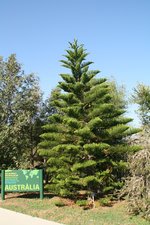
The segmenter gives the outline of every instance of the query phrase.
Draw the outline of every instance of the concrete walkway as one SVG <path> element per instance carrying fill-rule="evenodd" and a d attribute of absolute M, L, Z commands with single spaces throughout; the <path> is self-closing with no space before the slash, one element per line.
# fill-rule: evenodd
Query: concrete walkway
<path fill-rule="evenodd" d="M 30 216 L 20 213 L 15 212 L 1 208 L 0 209 L 0 225 L 62 225 L 62 224 L 50 221 L 49 221 L 35 217 Z"/>

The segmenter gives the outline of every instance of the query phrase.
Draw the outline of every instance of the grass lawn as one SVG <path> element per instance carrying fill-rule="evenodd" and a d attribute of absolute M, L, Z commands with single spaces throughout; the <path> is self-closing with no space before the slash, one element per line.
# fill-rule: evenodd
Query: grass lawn
<path fill-rule="evenodd" d="M 0 201 L 0 207 L 6 208 L 12 210 L 26 214 L 58 222 L 68 225 L 149 225 L 150 223 L 143 219 L 138 216 L 134 216 L 128 215 L 126 208 L 126 202 L 120 202 L 116 203 L 111 207 L 104 207 L 97 205 L 95 209 L 84 210 L 83 208 L 76 205 L 70 200 L 65 200 L 66 206 L 59 207 L 55 205 L 57 201 L 58 203 L 59 198 L 48 195 L 45 196 L 44 200 L 40 200 L 37 195 L 33 195 L 29 194 L 28 195 L 18 194 L 6 194 L 6 201 Z"/>

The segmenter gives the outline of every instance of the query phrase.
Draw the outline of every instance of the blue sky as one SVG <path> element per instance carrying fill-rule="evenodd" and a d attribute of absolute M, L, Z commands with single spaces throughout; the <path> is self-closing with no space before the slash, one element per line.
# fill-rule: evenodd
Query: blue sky
<path fill-rule="evenodd" d="M 90 54 L 87 59 L 94 62 L 91 68 L 101 70 L 100 76 L 110 77 L 114 77 L 117 82 L 126 86 L 128 96 L 132 92 L 133 88 L 139 83 L 150 85 L 150 20 L 150 0 L 0 0 L 0 25 L 1 29 L 0 40 L 0 53 L 5 59 L 12 53 L 16 53 L 18 61 L 22 63 L 26 74 L 33 72 L 39 76 L 40 80 L 40 85 L 45 97 L 49 95 L 51 90 L 55 87 L 60 79 L 59 74 L 65 72 L 59 61 L 64 53 L 64 50 L 68 48 L 68 42 L 74 40 L 74 38 L 78 39 L 79 43 L 83 43 Z M 135 107 L 133 106 L 128 110 L 131 117 L 135 117 L 135 124 L 137 119 L 133 111 Z"/>

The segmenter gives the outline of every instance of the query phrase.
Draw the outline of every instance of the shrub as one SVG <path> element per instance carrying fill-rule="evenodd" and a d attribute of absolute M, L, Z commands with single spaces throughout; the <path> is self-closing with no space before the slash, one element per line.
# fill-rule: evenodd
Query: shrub
<path fill-rule="evenodd" d="M 125 187 L 122 192 L 127 194 L 128 206 L 129 212 L 130 212 L 134 214 L 140 214 L 147 219 L 150 220 L 150 134 L 149 130 L 144 130 L 138 138 L 137 140 L 139 143 L 143 145 L 143 149 L 132 156 L 129 161 L 130 172 L 131 174 L 126 181 L 126 183 Z"/>
<path fill-rule="evenodd" d="M 100 205 L 103 206 L 111 206 L 111 202 L 109 201 L 112 200 L 108 197 L 103 197 L 105 198 L 101 198 L 99 201 Z"/>
<path fill-rule="evenodd" d="M 82 207 L 83 206 L 87 206 L 87 200 L 77 200 L 76 203 L 77 205 Z"/>
<path fill-rule="evenodd" d="M 54 204 L 58 207 L 62 207 L 66 205 L 62 200 L 57 200 L 57 202 L 56 200 Z"/>

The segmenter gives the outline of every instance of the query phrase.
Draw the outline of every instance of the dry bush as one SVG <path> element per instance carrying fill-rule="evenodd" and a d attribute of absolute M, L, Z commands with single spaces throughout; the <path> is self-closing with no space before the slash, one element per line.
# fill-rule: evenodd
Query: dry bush
<path fill-rule="evenodd" d="M 130 157 L 129 162 L 130 172 L 130 176 L 127 178 L 125 188 L 124 186 L 123 192 L 126 192 L 128 201 L 128 208 L 130 212 L 136 214 L 140 214 L 146 218 L 146 219 L 150 220 L 150 134 L 149 130 L 145 129 L 137 138 L 137 139 L 133 141 L 141 145 L 142 143 L 143 149 L 132 156 Z"/>

